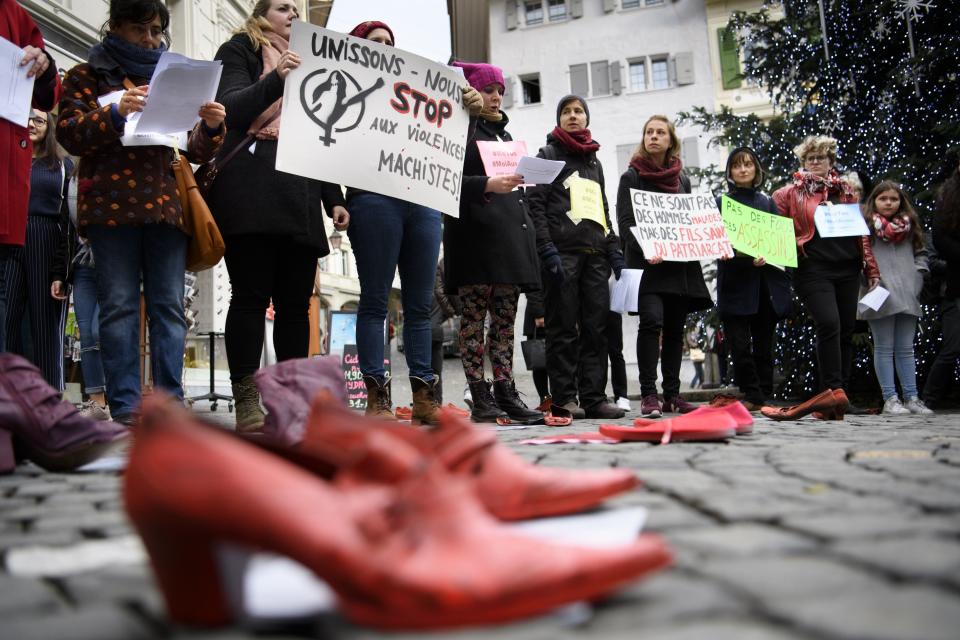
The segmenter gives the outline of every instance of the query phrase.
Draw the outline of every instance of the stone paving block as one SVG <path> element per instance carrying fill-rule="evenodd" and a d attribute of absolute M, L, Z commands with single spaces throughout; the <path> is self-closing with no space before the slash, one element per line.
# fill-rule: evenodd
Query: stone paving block
<path fill-rule="evenodd" d="M 80 608 L 94 603 L 124 604 L 135 603 L 140 608 L 151 612 L 157 619 L 164 617 L 164 606 L 162 596 L 157 588 L 151 571 L 146 564 L 107 568 L 99 571 L 70 576 L 59 579 L 59 585 Z"/>
<path fill-rule="evenodd" d="M 14 496 L 24 498 L 44 498 L 73 490 L 68 484 L 61 482 L 52 482 L 46 481 L 41 483 L 33 483 L 28 485 L 20 486 L 16 491 Z"/>
<path fill-rule="evenodd" d="M 811 637 L 761 621 L 743 618 L 723 620 L 712 619 L 696 621 L 682 621 L 663 626 L 645 627 L 632 630 L 624 630 L 620 635 L 603 635 L 604 640 L 694 640 L 803 640 Z"/>
<path fill-rule="evenodd" d="M 38 579 L 17 577 L 0 574 L 0 619 L 5 620 L 14 617 L 29 615 L 43 615 L 64 609 L 65 605 L 54 589 L 47 583 Z M 0 637 L 4 637 L 2 629 L 0 624 Z"/>
<path fill-rule="evenodd" d="M 774 521 L 790 515 L 818 513 L 822 508 L 797 500 L 775 496 L 758 489 L 750 490 L 715 489 L 690 495 L 688 499 L 693 506 L 719 519 L 727 522 L 747 520 L 758 521 Z"/>
<path fill-rule="evenodd" d="M 830 552 L 893 573 L 902 578 L 948 581 L 960 587 L 960 543 L 956 539 L 923 535 L 877 540 L 845 540 L 835 544 L 828 548 Z"/>
<path fill-rule="evenodd" d="M 66 546 L 77 542 L 82 539 L 81 531 L 73 529 L 39 532 L 16 532 L 0 533 L 0 550 L 8 550 L 35 545 L 57 547 Z"/>
<path fill-rule="evenodd" d="M 141 640 L 155 637 L 151 630 L 126 610 L 113 606 L 97 605 L 78 610 L 65 612 L 53 615 L 17 617 L 4 620 L 3 632 L 7 638 L 18 640 Z"/>
<path fill-rule="evenodd" d="M 15 522 L 31 522 L 43 518 L 52 518 L 85 514 L 94 512 L 94 507 L 89 504 L 82 503 L 62 505 L 46 505 L 42 503 L 22 506 L 0 513 L 0 520 Z"/>
<path fill-rule="evenodd" d="M 33 522 L 31 529 L 37 532 L 74 528 L 84 531 L 99 531 L 120 525 L 126 526 L 128 522 L 125 513 L 118 511 L 98 511 L 91 506 L 88 512 L 71 516 L 53 516 L 41 518 Z"/>
<path fill-rule="evenodd" d="M 767 606 L 777 615 L 789 619 L 802 628 L 809 630 L 818 637 L 858 640 L 956 640 L 960 626 L 960 607 L 955 596 L 930 587 L 910 587 L 896 588 L 886 586 L 868 591 L 851 590 L 841 595 L 828 595 L 791 601 L 782 599 L 768 601 Z"/>
<path fill-rule="evenodd" d="M 913 533 L 956 533 L 960 528 L 960 518 L 936 515 L 917 516 L 913 511 L 907 510 L 902 512 L 838 513 L 810 516 L 789 516 L 783 521 L 784 526 L 790 529 L 827 539 L 854 538 L 858 539 L 887 537 Z"/>
<path fill-rule="evenodd" d="M 740 523 L 731 525 L 707 527 L 671 532 L 668 538 L 674 544 L 690 548 L 696 551 L 713 556 L 757 556 L 775 554 L 788 554 L 812 549 L 816 544 L 813 540 L 766 525 L 751 523 Z"/>
<path fill-rule="evenodd" d="M 43 504 L 49 506 L 75 504 L 95 504 L 110 501 L 116 502 L 119 494 L 115 491 L 95 491 L 76 488 L 69 492 L 65 492 L 50 496 L 44 499 Z"/>

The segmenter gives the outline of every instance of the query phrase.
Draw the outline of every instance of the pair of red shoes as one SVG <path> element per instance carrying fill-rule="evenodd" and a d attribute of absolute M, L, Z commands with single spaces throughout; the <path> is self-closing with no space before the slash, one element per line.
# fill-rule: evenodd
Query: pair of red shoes
<path fill-rule="evenodd" d="M 811 413 L 815 418 L 823 420 L 843 420 L 848 407 L 850 403 L 845 391 L 841 389 L 827 389 L 804 402 L 790 407 L 761 407 L 761 413 L 766 417 L 777 421 L 792 420 L 797 420 Z"/>
<path fill-rule="evenodd" d="M 747 435 L 753 432 L 753 419 L 750 413 L 742 403 L 734 402 L 723 406 L 702 406 L 678 417 L 665 420 L 636 418 L 633 426 L 609 424 L 600 425 L 599 430 L 601 434 L 621 441 L 633 441 L 656 442 L 667 444 L 672 441 L 712 441 L 729 439 L 737 435 Z"/>
<path fill-rule="evenodd" d="M 643 535 L 628 547 L 606 550 L 586 549 L 533 540 L 503 526 L 501 520 L 574 512 L 638 484 L 629 470 L 565 471 L 528 465 L 497 442 L 494 435 L 445 410 L 437 428 L 427 431 L 357 415 L 323 392 L 316 398 L 300 444 L 292 447 L 267 438 L 256 444 L 215 428 L 206 428 L 187 412 L 155 394 L 146 399 L 124 481 L 127 512 L 142 537 L 173 621 L 203 626 L 224 625 L 242 615 L 230 596 L 237 586 L 223 583 L 216 549 L 222 544 L 276 552 L 300 562 L 326 581 L 337 594 L 341 611 L 355 622 L 391 629 L 432 628 L 496 623 L 545 612 L 569 602 L 597 599 L 635 578 L 669 565 L 672 554 L 659 536 Z"/>

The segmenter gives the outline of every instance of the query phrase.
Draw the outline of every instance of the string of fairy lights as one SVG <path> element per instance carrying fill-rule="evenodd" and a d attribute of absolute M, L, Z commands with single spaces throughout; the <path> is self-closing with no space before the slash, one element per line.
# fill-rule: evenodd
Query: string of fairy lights
<path fill-rule="evenodd" d="M 792 150 L 804 136 L 818 132 L 838 139 L 838 169 L 859 171 L 870 180 L 894 179 L 914 196 L 927 228 L 937 186 L 951 168 L 948 153 L 960 149 L 960 84 L 957 52 L 960 48 L 960 3 L 943 0 L 882 0 L 874 3 L 857 0 L 768 0 L 760 12 L 733 14 L 729 26 L 742 50 L 744 80 L 769 92 L 776 113 L 772 120 L 764 121 L 755 115 L 738 116 L 725 107 L 715 111 L 697 107 L 679 117 L 682 123 L 698 125 L 714 134 L 711 144 L 729 148 L 746 144 L 754 148 L 769 172 L 771 189 L 786 183 L 799 164 Z M 779 397 L 803 397 L 817 389 L 814 327 L 801 305 L 797 315 L 779 324 L 774 358 L 788 376 L 778 390 Z M 915 341 L 918 379 L 921 383 L 940 345 L 939 306 L 926 304 Z M 851 380 L 854 387 L 876 388 L 868 334 L 857 335 Z M 715 187 L 723 188 L 722 169 L 713 166 L 691 171 Z"/>

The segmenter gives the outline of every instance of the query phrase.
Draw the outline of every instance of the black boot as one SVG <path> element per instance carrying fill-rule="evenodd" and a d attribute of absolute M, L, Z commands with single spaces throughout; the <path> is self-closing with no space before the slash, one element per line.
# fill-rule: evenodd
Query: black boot
<path fill-rule="evenodd" d="M 504 419 L 508 418 L 507 414 L 498 407 L 487 381 L 481 381 L 477 382 L 470 382 L 469 385 L 473 401 L 473 405 L 470 417 L 472 421 L 481 423 L 488 422 L 495 422 L 499 419 Z"/>
<path fill-rule="evenodd" d="M 523 424 L 535 424 L 543 421 L 544 416 L 542 412 L 528 408 L 520 397 L 513 380 L 496 380 L 493 384 L 493 394 L 498 407 L 506 413 L 512 422 Z"/>

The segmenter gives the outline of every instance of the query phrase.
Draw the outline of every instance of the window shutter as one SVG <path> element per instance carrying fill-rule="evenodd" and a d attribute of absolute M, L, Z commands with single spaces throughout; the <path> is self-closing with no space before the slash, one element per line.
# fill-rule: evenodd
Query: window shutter
<path fill-rule="evenodd" d="M 506 109 L 513 106 L 514 101 L 513 78 L 510 76 L 504 76 L 504 83 L 505 89 L 501 103 L 502 108 Z"/>
<path fill-rule="evenodd" d="M 570 14 L 572 18 L 579 18 L 583 16 L 583 4 L 582 0 L 569 0 Z"/>
<path fill-rule="evenodd" d="M 570 81 L 571 93 L 581 96 L 588 96 L 589 90 L 588 69 L 587 64 L 570 65 Z"/>
<path fill-rule="evenodd" d="M 676 84 L 680 86 L 694 84 L 694 73 L 693 56 L 692 52 L 681 52 L 676 55 Z"/>
<path fill-rule="evenodd" d="M 739 54 L 737 48 L 737 43 L 734 35 L 728 28 L 722 28 L 717 30 L 719 47 L 722 84 L 724 90 L 738 89 L 741 85 L 740 73 L 741 74 Z"/>
<path fill-rule="evenodd" d="M 607 61 L 591 62 L 592 90 L 592 96 L 604 96 L 610 94 L 610 78 L 609 65 Z"/>
<path fill-rule="evenodd" d="M 506 30 L 514 30 L 518 27 L 517 8 L 517 0 L 505 0 L 506 20 Z"/>
<path fill-rule="evenodd" d="M 603 0 L 603 12 L 608 13 L 614 11 L 616 7 L 616 0 Z"/>
<path fill-rule="evenodd" d="M 685 168 L 698 167 L 700 163 L 698 141 L 698 137 L 697 136 L 686 137 L 681 140 L 681 160 Z"/>
<path fill-rule="evenodd" d="M 610 77 L 610 92 L 614 95 L 619 95 L 622 93 L 621 62 L 618 60 L 610 63 L 609 67 Z"/>

